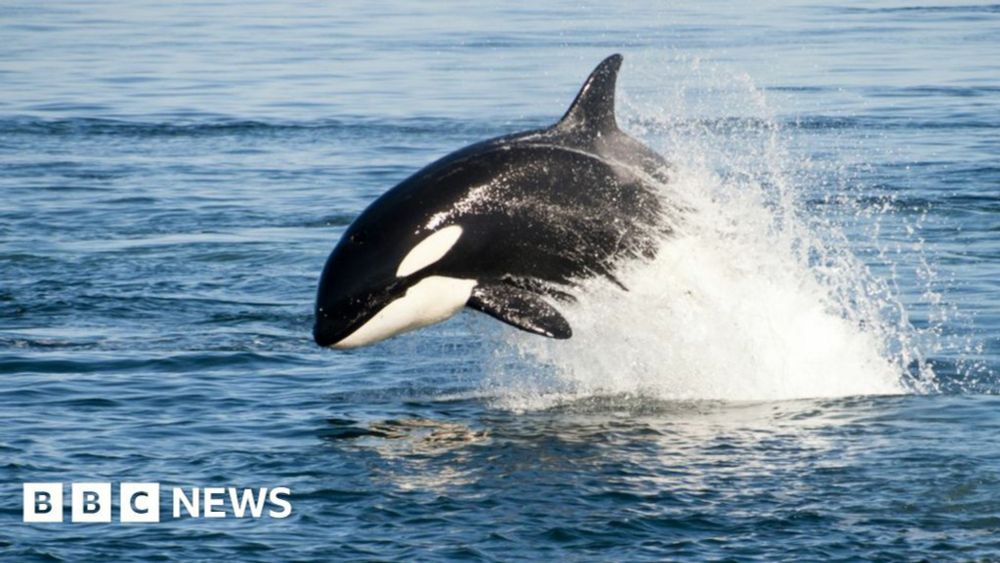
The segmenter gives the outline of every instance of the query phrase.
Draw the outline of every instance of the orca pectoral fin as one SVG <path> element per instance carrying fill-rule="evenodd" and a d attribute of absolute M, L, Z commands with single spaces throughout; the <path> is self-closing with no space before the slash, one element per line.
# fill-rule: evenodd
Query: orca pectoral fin
<path fill-rule="evenodd" d="M 554 308 L 537 295 L 528 291 L 505 284 L 480 284 L 475 287 L 467 305 L 472 308 L 485 313 L 508 324 L 525 331 L 556 339 L 569 339 L 572 335 L 572 330 L 566 319 Z"/>

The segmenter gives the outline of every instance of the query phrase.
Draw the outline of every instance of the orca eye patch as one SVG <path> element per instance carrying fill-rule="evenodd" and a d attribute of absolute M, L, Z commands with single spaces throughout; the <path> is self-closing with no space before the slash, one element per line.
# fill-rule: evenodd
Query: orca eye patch
<path fill-rule="evenodd" d="M 432 233 L 411 249 L 400 263 L 396 273 L 396 277 L 404 277 L 423 269 L 443 258 L 461 237 L 463 230 L 461 226 L 451 225 Z"/>

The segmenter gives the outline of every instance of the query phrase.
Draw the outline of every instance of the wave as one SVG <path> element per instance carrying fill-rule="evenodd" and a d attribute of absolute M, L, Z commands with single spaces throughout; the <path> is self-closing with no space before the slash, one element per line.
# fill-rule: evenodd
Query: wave
<path fill-rule="evenodd" d="M 362 117 L 312 120 L 308 121 L 270 121 L 217 117 L 198 120 L 182 119 L 159 121 L 81 117 L 52 119 L 29 116 L 0 117 L 0 135 L 166 137 L 237 136 L 276 136 L 296 134 L 348 135 L 382 137 L 409 135 L 461 135 L 473 138 L 544 126 L 551 122 L 551 116 L 527 117 L 504 123 L 470 121 L 444 117 L 431 117 L 390 120 Z M 959 115 L 936 119 L 921 119 L 887 116 L 835 116 L 814 114 L 773 120 L 742 116 L 726 116 L 694 119 L 681 117 L 652 115 L 634 117 L 635 124 L 640 127 L 701 127 L 714 132 L 727 133 L 762 130 L 776 125 L 786 129 L 817 130 L 995 129 L 1000 128 L 1000 120 L 984 121 Z M 1000 88 L 954 88 L 922 87 L 878 92 L 878 97 L 913 96 L 922 91 L 925 95 L 974 96 L 996 96 Z M 779 91 L 788 90 L 792 87 L 775 87 Z"/>
<path fill-rule="evenodd" d="M 910 6 L 882 7 L 869 8 L 865 7 L 834 7 L 834 11 L 844 14 L 925 14 L 929 15 L 952 14 L 963 14 L 1000 13 L 1000 4 L 963 4 L 965 5 Z"/>
<path fill-rule="evenodd" d="M 0 119 L 0 135 L 106 136 L 115 135 L 131 137 L 259 136 L 304 133 L 367 135 L 382 137 L 397 135 L 430 135 L 453 134 L 483 135 L 495 134 L 497 125 L 493 123 L 480 123 L 440 117 L 412 118 L 391 121 L 364 117 L 313 120 L 309 121 L 267 121 L 219 117 L 196 120 L 187 119 L 163 121 L 153 121 L 84 117 L 50 119 L 31 116 L 13 116 Z M 504 128 L 516 129 L 524 124 L 515 122 L 503 124 Z"/>
<path fill-rule="evenodd" d="M 740 116 L 691 119 L 657 115 L 637 116 L 631 119 L 634 126 L 645 129 L 698 128 L 717 134 L 734 134 L 767 131 L 776 127 L 789 132 L 796 130 L 811 131 L 833 130 L 878 130 L 977 129 L 1000 129 L 1000 120 L 994 121 L 951 119 L 916 119 L 905 117 L 879 116 L 838 116 L 810 115 L 788 117 L 780 119 Z"/>

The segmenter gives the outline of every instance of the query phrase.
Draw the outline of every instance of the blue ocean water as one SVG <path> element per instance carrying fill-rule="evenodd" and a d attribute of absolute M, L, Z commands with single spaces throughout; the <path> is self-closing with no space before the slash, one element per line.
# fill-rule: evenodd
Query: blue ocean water
<path fill-rule="evenodd" d="M 467 7 L 445 2 L 12 2 L 0 6 L 0 554 L 9 561 L 156 560 L 639 560 L 994 559 L 1000 552 L 1000 243 L 1000 5 L 984 3 L 875 2 L 544 3 Z M 578 336 L 566 343 L 540 342 L 470 312 L 440 325 L 348 353 L 317 349 L 310 338 L 314 292 L 324 260 L 345 227 L 374 198 L 429 161 L 476 140 L 553 123 L 594 65 L 613 51 L 625 54 L 618 109 L 624 127 L 667 155 L 677 168 L 672 194 L 700 210 L 683 237 L 663 241 L 662 261 L 635 268 L 627 295 L 598 288 L 571 315 Z M 21 482 L 159 482 L 166 487 L 290 487 L 293 514 L 287 519 L 173 519 L 145 525 L 21 523 Z"/>

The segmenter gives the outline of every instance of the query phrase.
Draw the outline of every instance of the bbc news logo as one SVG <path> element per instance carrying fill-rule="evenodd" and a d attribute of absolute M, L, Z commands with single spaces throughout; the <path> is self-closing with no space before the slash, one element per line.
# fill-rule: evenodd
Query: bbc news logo
<path fill-rule="evenodd" d="M 291 513 L 290 491 L 287 487 L 261 488 L 212 487 L 198 488 L 171 487 L 172 518 L 190 517 L 195 518 L 261 518 L 265 513 L 272 518 L 287 518 Z M 118 486 L 118 521 L 128 523 L 149 523 L 160 522 L 161 509 L 160 502 L 160 483 L 122 483 Z M 110 523 L 112 519 L 112 483 L 94 483 L 70 483 L 71 523 Z M 37 483 L 23 483 L 23 521 L 29 523 L 64 522 L 64 484 L 59 482 Z"/>

